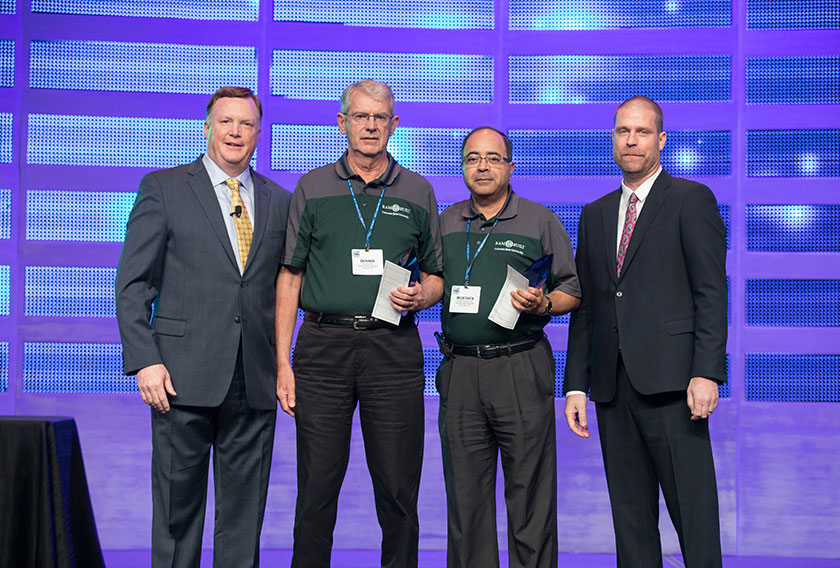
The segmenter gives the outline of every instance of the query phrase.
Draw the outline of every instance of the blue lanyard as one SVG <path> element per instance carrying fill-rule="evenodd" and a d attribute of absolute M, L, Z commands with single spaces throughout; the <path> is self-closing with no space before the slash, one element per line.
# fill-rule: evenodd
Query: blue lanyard
<path fill-rule="evenodd" d="M 466 243 L 467 265 L 465 273 L 465 286 L 468 286 L 472 267 L 478 255 L 483 248 L 486 242 L 495 228 L 499 221 L 498 215 L 497 216 L 490 231 L 487 233 L 476 251 L 475 255 L 471 260 L 470 245 L 470 233 L 471 219 L 467 219 L 466 235 L 467 233 Z"/>
<path fill-rule="evenodd" d="M 349 177 L 346 181 L 356 210 L 360 221 L 362 225 L 367 231 L 365 243 L 365 250 L 370 251 L 370 241 L 372 233 L 378 214 L 384 195 L 387 186 L 384 185 L 379 197 L 371 222 L 369 229 L 365 223 Z"/>

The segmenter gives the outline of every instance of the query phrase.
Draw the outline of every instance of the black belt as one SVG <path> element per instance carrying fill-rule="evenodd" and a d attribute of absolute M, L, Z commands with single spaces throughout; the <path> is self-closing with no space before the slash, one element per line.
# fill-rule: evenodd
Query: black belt
<path fill-rule="evenodd" d="M 365 330 L 398 327 L 388 322 L 374 318 L 369 315 L 353 315 L 331 314 L 307 311 L 304 316 L 304 320 L 322 325 L 352 328 L 358 330 Z M 414 322 L 414 313 L 410 313 L 400 319 L 399 326 L 410 325 Z"/>
<path fill-rule="evenodd" d="M 460 345 L 452 343 L 444 337 L 438 333 L 435 333 L 441 352 L 446 356 L 452 354 L 457 355 L 474 357 L 482 359 L 490 359 L 506 355 L 507 356 L 532 349 L 535 345 L 545 337 L 544 332 L 530 337 L 512 342 L 480 345 Z"/>

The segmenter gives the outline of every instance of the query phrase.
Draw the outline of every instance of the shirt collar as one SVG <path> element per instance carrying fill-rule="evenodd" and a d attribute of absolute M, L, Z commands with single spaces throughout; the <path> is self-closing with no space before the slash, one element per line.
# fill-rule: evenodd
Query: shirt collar
<path fill-rule="evenodd" d="M 644 202 L 656 180 L 664 169 L 660 166 L 655 173 L 645 180 L 635 191 L 638 200 Z M 622 197 L 626 202 L 630 196 L 634 191 L 627 187 L 622 179 L 621 185 Z"/>
<path fill-rule="evenodd" d="M 377 185 L 382 184 L 389 185 L 393 184 L 401 171 L 401 167 L 389 152 L 387 153 L 389 164 L 382 175 L 371 183 Z M 341 179 L 345 180 L 353 178 L 363 179 L 352 170 L 347 162 L 347 150 L 334 165 L 336 173 Z"/>
<path fill-rule="evenodd" d="M 505 204 L 496 216 L 500 220 L 508 219 L 515 217 L 518 213 L 519 198 L 509 183 L 508 185 L 508 195 Z M 474 209 L 471 199 L 466 201 L 465 200 L 461 213 L 464 219 L 476 219 L 480 214 Z"/>
<path fill-rule="evenodd" d="M 232 177 L 226 173 L 205 153 L 202 157 L 202 162 L 210 178 L 212 184 L 214 188 L 219 185 L 224 183 Z M 240 190 L 248 191 L 252 188 L 250 167 L 246 167 L 239 175 L 234 178 L 239 180 L 240 184 Z"/>

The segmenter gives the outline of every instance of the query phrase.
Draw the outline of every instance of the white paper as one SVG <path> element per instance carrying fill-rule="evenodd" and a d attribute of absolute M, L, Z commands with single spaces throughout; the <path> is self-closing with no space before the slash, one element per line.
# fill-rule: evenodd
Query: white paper
<path fill-rule="evenodd" d="M 477 286 L 469 286 L 453 285 L 451 289 L 450 300 L 450 313 L 467 313 L 474 314 L 478 313 L 480 302 L 481 287 Z"/>
<path fill-rule="evenodd" d="M 488 317 L 489 320 L 507 329 L 514 329 L 521 313 L 512 306 L 511 292 L 518 289 L 527 289 L 529 283 L 526 277 L 508 265 L 507 268 L 507 275 L 504 284 Z"/>
<path fill-rule="evenodd" d="M 399 325 L 402 314 L 400 311 L 394 309 L 390 302 L 390 292 L 400 286 L 408 286 L 410 278 L 411 271 L 400 266 L 390 261 L 386 260 L 375 302 L 371 315 L 375 318 L 385 321 L 394 325 Z"/>

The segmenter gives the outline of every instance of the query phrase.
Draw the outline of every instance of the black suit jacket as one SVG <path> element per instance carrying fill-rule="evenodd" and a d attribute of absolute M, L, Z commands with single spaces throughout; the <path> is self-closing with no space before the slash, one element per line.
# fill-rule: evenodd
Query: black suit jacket
<path fill-rule="evenodd" d="M 725 270 L 725 230 L 714 196 L 707 186 L 671 176 L 662 170 L 646 199 L 629 244 L 620 278 L 616 278 L 616 247 L 620 188 L 585 207 L 580 220 L 576 261 L 582 292 L 582 305 L 571 317 L 564 389 L 587 391 L 594 402 L 608 402 L 614 397 L 619 346 L 628 377 L 637 391 L 646 394 L 685 390 L 692 377 L 701 376 L 720 382 L 726 382 L 725 355 L 727 332 L 727 290 Z"/>
<path fill-rule="evenodd" d="M 276 369 L 274 334 L 275 283 L 284 244 L 290 193 L 252 170 L 255 211 L 251 213 L 253 239 L 244 273 L 240 272 L 210 179 L 200 158 L 191 164 L 150 173 L 143 178 L 129 219 L 116 280 L 117 316 L 123 348 L 124 372 L 130 375 L 149 365 L 163 363 L 169 371 L 177 396 L 170 399 L 173 404 L 214 407 L 222 403 L 230 385 L 241 339 L 248 405 L 256 409 L 276 409 L 275 387 Z"/>

